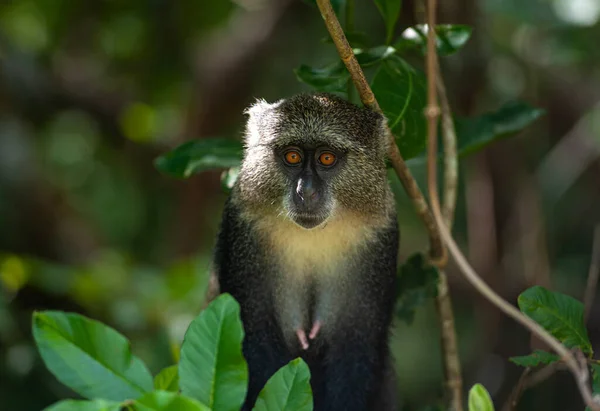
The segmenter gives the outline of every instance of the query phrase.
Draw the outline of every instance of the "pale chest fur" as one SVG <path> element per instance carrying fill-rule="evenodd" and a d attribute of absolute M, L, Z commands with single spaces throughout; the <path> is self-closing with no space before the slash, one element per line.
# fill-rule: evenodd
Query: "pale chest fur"
<path fill-rule="evenodd" d="M 327 336 L 329 330 L 333 329 L 347 304 L 351 303 L 350 292 L 353 288 L 353 276 L 358 274 L 351 268 L 353 259 L 375 236 L 373 222 L 367 222 L 348 213 L 335 215 L 324 227 L 307 230 L 282 217 L 262 221 L 260 228 L 269 245 L 269 251 L 279 263 L 273 289 L 280 325 L 290 344 L 295 344 L 295 331 L 300 328 L 308 331 L 317 319 L 323 324 L 323 335 Z"/>

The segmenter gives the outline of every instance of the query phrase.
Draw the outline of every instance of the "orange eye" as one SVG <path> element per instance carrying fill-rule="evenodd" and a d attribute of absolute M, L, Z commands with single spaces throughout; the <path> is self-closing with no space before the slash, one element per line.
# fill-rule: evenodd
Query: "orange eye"
<path fill-rule="evenodd" d="M 297 151 L 292 150 L 285 153 L 285 160 L 288 164 L 293 165 L 299 164 L 302 160 L 300 153 Z"/>
<path fill-rule="evenodd" d="M 330 166 L 334 164 L 336 160 L 336 156 L 333 153 L 329 152 L 323 152 L 319 157 L 319 161 L 322 165 L 326 166 Z"/>

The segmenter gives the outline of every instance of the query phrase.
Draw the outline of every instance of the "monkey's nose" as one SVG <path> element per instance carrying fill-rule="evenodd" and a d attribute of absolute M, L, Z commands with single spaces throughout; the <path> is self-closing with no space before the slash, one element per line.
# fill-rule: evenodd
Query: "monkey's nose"
<path fill-rule="evenodd" d="M 298 196 L 307 207 L 314 205 L 314 203 L 318 201 L 318 196 L 319 198 L 318 192 L 314 186 L 310 178 L 305 179 L 301 179 L 297 186 L 296 192 Z"/>

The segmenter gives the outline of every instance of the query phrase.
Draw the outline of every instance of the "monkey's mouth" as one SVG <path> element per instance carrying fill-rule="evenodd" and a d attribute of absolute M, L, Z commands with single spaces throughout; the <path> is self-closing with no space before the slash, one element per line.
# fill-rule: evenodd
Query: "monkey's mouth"
<path fill-rule="evenodd" d="M 318 215 L 303 213 L 301 214 L 296 214 L 292 216 L 292 220 L 297 224 L 302 227 L 306 229 L 312 229 L 317 227 L 324 223 L 327 219 L 327 216 Z"/>

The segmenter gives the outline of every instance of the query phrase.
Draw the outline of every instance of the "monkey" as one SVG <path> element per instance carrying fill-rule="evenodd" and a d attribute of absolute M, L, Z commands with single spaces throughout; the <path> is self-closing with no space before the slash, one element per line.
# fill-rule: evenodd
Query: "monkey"
<path fill-rule="evenodd" d="M 249 385 L 242 410 L 251 410 L 261 390 L 272 375 L 294 358 L 303 357 L 312 373 L 310 381 L 315 411 L 396 411 L 396 383 L 388 341 L 396 296 L 396 276 L 399 241 L 399 232 L 394 198 L 388 182 L 385 162 L 388 145 L 385 116 L 329 93 L 298 94 L 271 104 L 260 99 L 245 111 L 248 117 L 244 135 L 244 153 L 238 176 L 224 207 L 212 262 L 218 293 L 230 293 L 238 301 L 245 334 L 242 349 L 249 371 Z"/>

